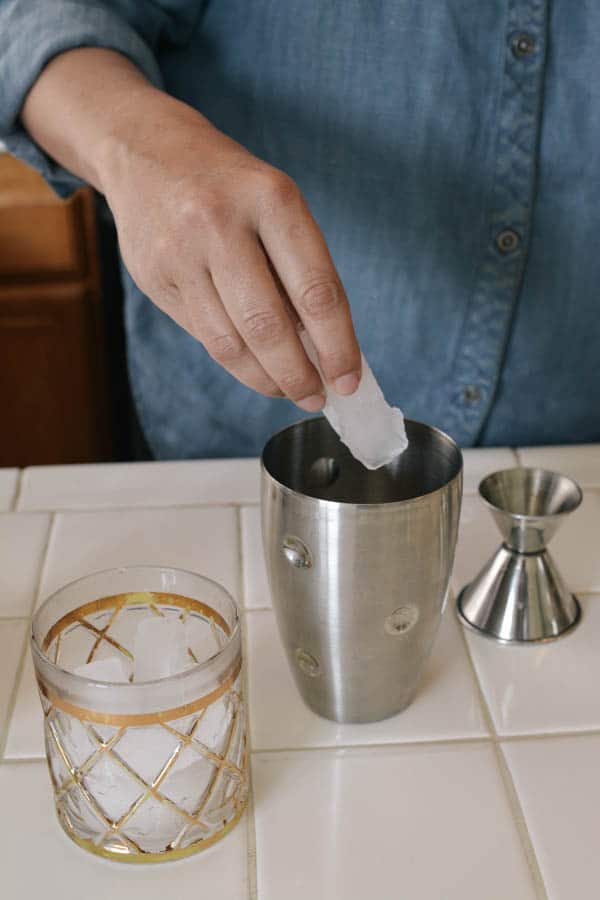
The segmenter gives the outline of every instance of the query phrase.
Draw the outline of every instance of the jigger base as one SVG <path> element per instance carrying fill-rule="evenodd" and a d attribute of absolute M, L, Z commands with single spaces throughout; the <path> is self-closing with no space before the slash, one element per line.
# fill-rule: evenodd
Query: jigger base
<path fill-rule="evenodd" d="M 457 614 L 465 626 L 480 634 L 505 644 L 549 642 L 571 632 L 581 619 L 581 609 L 577 598 L 567 590 L 548 552 L 528 554 L 518 553 L 503 545 L 486 565 L 476 578 L 461 591 L 456 602 Z"/>
<path fill-rule="evenodd" d="M 562 631 L 555 635 L 543 637 L 525 639 L 521 638 L 506 638 L 498 637 L 497 635 L 477 626 L 468 620 L 463 613 L 460 604 L 462 595 L 469 586 L 468 584 L 458 595 L 456 606 L 456 613 L 462 625 L 469 630 L 496 642 L 509 645 L 522 644 L 527 645 L 535 643 L 548 643 L 570 634 L 579 623 L 581 619 L 581 608 L 576 596 L 571 594 L 571 596 L 576 608 L 576 615 L 573 621 Z"/>

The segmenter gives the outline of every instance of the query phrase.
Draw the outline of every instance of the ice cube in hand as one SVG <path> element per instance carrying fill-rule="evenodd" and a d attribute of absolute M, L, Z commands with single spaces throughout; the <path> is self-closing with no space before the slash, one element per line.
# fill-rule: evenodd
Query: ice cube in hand
<path fill-rule="evenodd" d="M 387 464 L 404 451 L 408 445 L 402 411 L 388 404 L 363 354 L 361 354 L 362 374 L 359 386 L 355 393 L 347 396 L 341 396 L 327 385 L 318 361 L 316 350 L 307 332 L 304 330 L 299 334 L 307 354 L 321 375 L 326 393 L 326 403 L 323 413 L 353 456 L 367 468 L 373 470 Z"/>
<path fill-rule="evenodd" d="M 130 667 L 122 657 L 118 656 L 113 656 L 100 660 L 96 660 L 78 667 L 73 670 L 75 674 L 79 675 L 92 680 L 116 683 L 124 683 L 129 681 Z"/>
<path fill-rule="evenodd" d="M 191 662 L 187 649 L 186 627 L 178 618 L 151 615 L 141 620 L 137 627 L 134 638 L 134 682 L 140 682 L 154 680 L 176 674 L 184 670 Z"/>

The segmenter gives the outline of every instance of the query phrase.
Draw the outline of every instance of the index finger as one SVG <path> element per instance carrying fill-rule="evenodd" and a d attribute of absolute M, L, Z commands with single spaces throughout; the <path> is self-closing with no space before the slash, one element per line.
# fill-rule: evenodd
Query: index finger
<path fill-rule="evenodd" d="M 263 211 L 258 223 L 258 232 L 266 252 L 294 308 L 312 339 L 317 351 L 321 369 L 327 381 L 340 394 L 351 394 L 357 389 L 361 373 L 361 358 L 347 297 L 319 226 L 313 218 L 299 190 L 291 180 L 283 179 L 283 186 Z"/>

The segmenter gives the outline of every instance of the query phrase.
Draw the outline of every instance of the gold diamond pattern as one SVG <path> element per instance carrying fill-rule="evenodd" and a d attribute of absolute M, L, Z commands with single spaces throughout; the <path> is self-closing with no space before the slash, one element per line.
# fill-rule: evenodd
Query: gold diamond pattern
<path fill-rule="evenodd" d="M 58 814 L 63 827 L 74 840 L 97 853 L 114 858 L 138 861 L 165 859 L 197 851 L 225 834 L 241 816 L 246 803 L 247 789 L 244 704 L 240 688 L 241 676 L 239 672 L 227 692 L 217 698 L 227 709 L 227 727 L 218 747 L 211 747 L 196 738 L 196 734 L 210 705 L 200 709 L 179 725 L 176 719 L 151 724 L 151 730 L 163 729 L 173 740 L 166 759 L 157 760 L 157 773 L 153 779 L 142 777 L 120 749 L 126 734 L 149 730 L 147 726 L 125 725 L 107 729 L 56 706 L 49 698 L 49 692 L 40 684 L 44 713 L 48 758 Z M 132 652 L 108 633 L 125 609 L 147 605 L 156 615 L 165 615 L 160 605 L 181 607 L 180 619 L 185 619 L 198 600 L 153 594 L 118 595 L 75 610 L 50 630 L 43 647 L 58 664 L 66 630 L 81 627 L 93 632 L 95 639 L 85 662 L 91 662 L 104 641 L 132 660 Z M 190 749 L 208 764 L 209 780 L 198 787 L 199 798 L 190 811 L 164 794 L 160 789 L 174 769 L 184 750 L 189 758 Z M 103 807 L 103 799 L 90 789 L 90 782 L 100 783 L 101 770 L 107 766 L 126 780 L 121 785 L 126 807 L 118 816 Z M 93 842 L 82 836 L 80 824 L 73 819 L 73 809 L 81 809 L 86 822 L 98 822 Z M 204 604 L 200 604 L 215 633 L 225 624 L 219 615 Z M 99 628 L 86 618 L 91 612 L 99 613 L 113 607 L 105 626 Z M 161 833 L 160 827 L 144 831 L 144 822 L 151 824 L 161 820 L 161 809 L 169 834 Z M 62 778 L 57 773 L 62 770 L 68 773 Z"/>

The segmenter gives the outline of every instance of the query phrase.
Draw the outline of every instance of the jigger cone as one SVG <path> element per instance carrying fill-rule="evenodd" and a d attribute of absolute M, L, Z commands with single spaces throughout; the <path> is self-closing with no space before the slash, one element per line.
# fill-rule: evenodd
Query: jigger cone
<path fill-rule="evenodd" d="M 555 638 L 578 623 L 581 610 L 576 599 L 567 589 L 546 547 L 566 517 L 580 505 L 582 497 L 580 486 L 566 476 L 537 468 L 514 468 L 493 473 L 479 484 L 479 493 L 490 510 L 505 541 L 475 579 L 461 591 L 457 603 L 457 610 L 464 623 L 502 642 L 542 641 Z"/>

